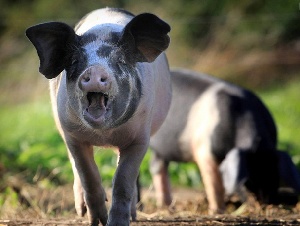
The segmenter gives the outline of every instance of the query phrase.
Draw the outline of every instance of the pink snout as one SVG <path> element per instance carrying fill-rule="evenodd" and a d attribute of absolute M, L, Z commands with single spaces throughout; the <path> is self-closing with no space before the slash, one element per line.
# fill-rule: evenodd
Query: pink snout
<path fill-rule="evenodd" d="M 104 93 L 108 92 L 111 86 L 111 78 L 107 71 L 100 66 L 92 66 L 85 70 L 80 77 L 79 84 L 80 88 L 85 92 L 99 92 Z"/>

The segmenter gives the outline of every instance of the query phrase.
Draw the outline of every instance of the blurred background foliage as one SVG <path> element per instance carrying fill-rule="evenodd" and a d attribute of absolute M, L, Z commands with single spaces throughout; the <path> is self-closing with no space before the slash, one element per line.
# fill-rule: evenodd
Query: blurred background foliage
<path fill-rule="evenodd" d="M 134 13 L 151 12 L 159 16 L 171 25 L 171 44 L 167 52 L 171 67 L 185 67 L 217 76 L 256 91 L 270 109 L 277 123 L 279 132 L 279 148 L 288 151 L 293 157 L 294 162 L 300 167 L 300 142 L 298 137 L 300 124 L 299 90 L 300 86 L 300 13 L 298 0 L 176 0 L 169 1 L 155 0 L 144 1 L 124 0 L 87 0 L 83 1 L 65 0 L 0 0 L 0 139 L 0 191 L 3 178 L 13 175 L 21 176 L 26 181 L 32 183 L 48 180 L 57 184 L 70 183 L 73 178 L 65 147 L 55 127 L 52 115 L 46 79 L 38 73 L 39 62 L 34 49 L 24 35 L 26 28 L 32 25 L 48 21 L 62 21 L 74 26 L 82 16 L 94 9 L 108 6 L 124 8 Z M 176 184 L 192 186 L 200 186 L 200 177 L 197 167 L 192 164 L 178 164 L 172 163 L 170 167 L 172 180 Z M 116 156 L 113 151 L 96 149 L 96 157 L 105 185 L 110 186 L 116 163 Z M 151 181 L 148 165 L 150 153 L 148 153 L 141 168 L 141 177 L 143 185 L 149 185 Z"/>

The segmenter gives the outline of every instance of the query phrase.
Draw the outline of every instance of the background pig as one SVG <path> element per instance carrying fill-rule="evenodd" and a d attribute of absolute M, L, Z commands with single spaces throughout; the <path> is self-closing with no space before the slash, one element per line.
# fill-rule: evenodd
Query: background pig
<path fill-rule="evenodd" d="M 51 98 L 56 124 L 67 146 L 74 175 L 74 184 L 75 206 L 78 214 L 83 216 L 87 210 L 91 225 L 98 225 L 99 221 L 104 225 L 129 225 L 130 215 L 135 219 L 135 205 L 130 209 L 140 164 L 148 147 L 150 136 L 159 128 L 166 116 L 170 104 L 171 92 L 169 68 L 165 55 L 161 53 L 169 46 L 169 38 L 167 34 L 170 30 L 170 26 L 154 15 L 146 13 L 135 16 L 128 12 L 118 9 L 106 8 L 91 12 L 78 23 L 74 31 L 70 26 L 59 22 L 53 22 L 36 25 L 27 29 L 26 34 L 37 50 L 40 61 L 40 72 L 50 80 Z M 101 179 L 93 157 L 93 145 L 102 146 L 114 146 L 119 148 L 119 158 L 118 165 L 113 181 L 112 204 L 108 217 L 105 205 L 106 196 L 101 183 Z"/>
<path fill-rule="evenodd" d="M 256 195 L 257 199 L 264 203 L 272 203 L 276 204 L 285 201 L 278 190 L 281 181 L 284 181 L 286 185 L 292 187 L 296 192 L 300 192 L 300 176 L 290 158 L 286 153 L 276 151 L 277 139 L 276 127 L 271 115 L 259 98 L 249 91 L 216 78 L 186 70 L 173 70 L 171 78 L 173 92 L 170 110 L 166 119 L 159 131 L 150 139 L 150 146 L 153 151 L 151 166 L 151 171 L 159 205 L 166 204 L 171 204 L 170 184 L 167 170 L 169 161 L 188 162 L 196 162 L 200 170 L 207 195 L 210 213 L 222 213 L 224 209 L 224 193 L 230 194 L 237 190 L 243 185 Z M 298 199 L 288 200 L 295 203 Z"/>

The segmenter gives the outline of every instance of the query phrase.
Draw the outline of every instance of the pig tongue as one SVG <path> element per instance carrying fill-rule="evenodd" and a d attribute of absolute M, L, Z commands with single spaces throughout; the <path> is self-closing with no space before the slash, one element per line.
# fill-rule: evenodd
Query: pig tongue
<path fill-rule="evenodd" d="M 96 119 L 100 117 L 105 111 L 105 99 L 103 94 L 101 93 L 89 93 L 88 96 L 89 105 L 87 109 L 87 110 L 91 116 L 92 116 Z"/>

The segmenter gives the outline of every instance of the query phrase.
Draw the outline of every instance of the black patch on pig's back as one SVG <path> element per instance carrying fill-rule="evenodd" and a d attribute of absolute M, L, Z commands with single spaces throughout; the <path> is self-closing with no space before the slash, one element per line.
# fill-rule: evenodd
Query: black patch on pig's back
<path fill-rule="evenodd" d="M 217 104 L 220 117 L 220 122 L 215 128 L 211 138 L 212 150 L 213 154 L 218 161 L 222 161 L 227 153 L 233 148 L 237 148 L 251 153 L 263 151 L 263 152 L 275 150 L 277 141 L 276 127 L 271 115 L 267 109 L 257 96 L 248 90 L 240 89 L 233 86 L 224 88 L 217 95 L 218 100 Z"/>
<path fill-rule="evenodd" d="M 254 140 L 252 150 L 257 151 L 265 151 L 263 152 L 273 151 L 276 149 L 277 141 L 277 131 L 275 123 L 270 112 L 269 111 L 258 97 L 249 91 L 245 92 L 245 98 L 247 98 L 245 106 L 248 112 L 251 112 L 252 118 L 252 123 L 251 127 L 245 128 L 254 136 L 253 139 Z M 243 145 L 238 143 L 237 143 L 237 145 Z"/>

